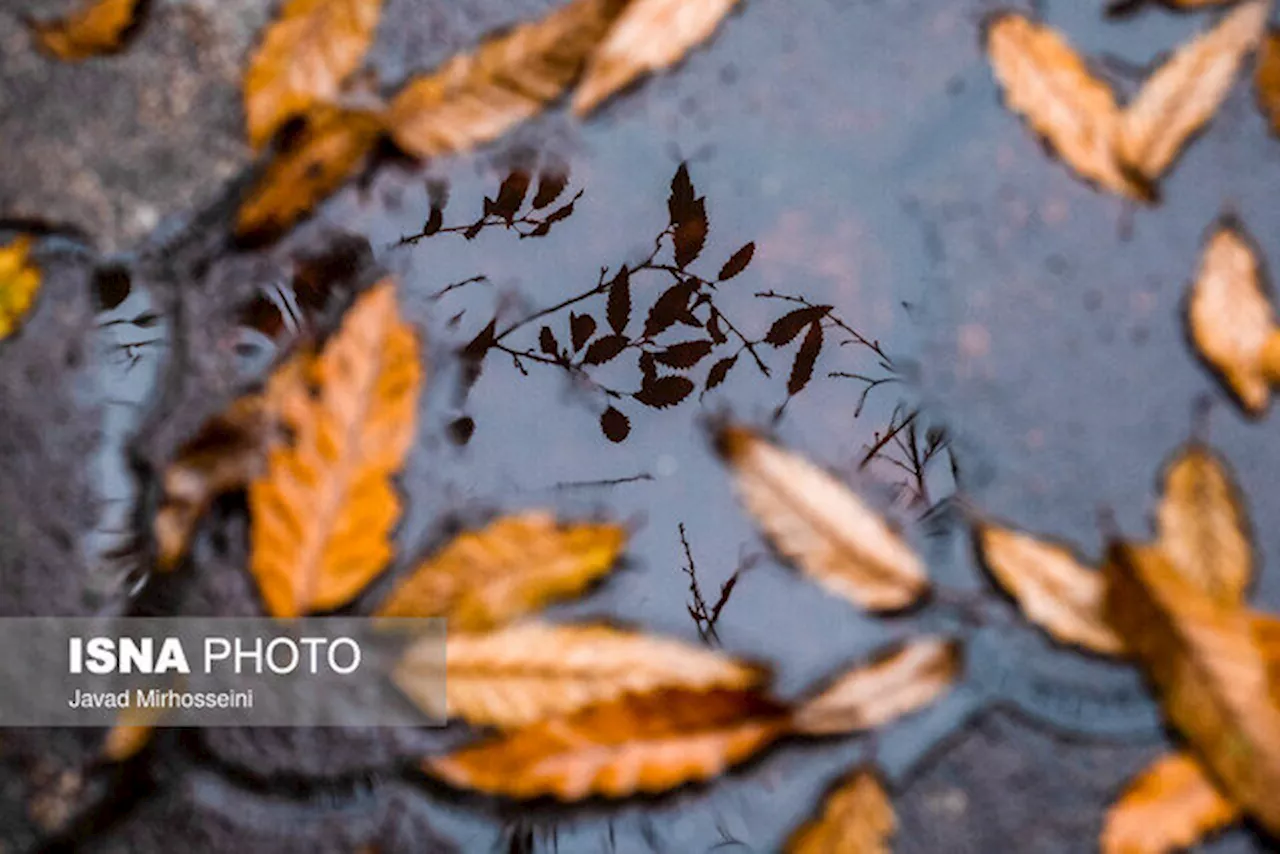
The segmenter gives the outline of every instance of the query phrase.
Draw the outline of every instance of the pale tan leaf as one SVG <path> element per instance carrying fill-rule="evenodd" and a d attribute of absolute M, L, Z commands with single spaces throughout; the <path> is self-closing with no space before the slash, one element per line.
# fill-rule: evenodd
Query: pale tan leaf
<path fill-rule="evenodd" d="M 1217 26 L 1183 46 L 1147 80 L 1139 94 L 1125 110 L 1117 143 L 1117 152 L 1125 168 L 1150 181 L 1157 179 L 1175 160 L 1191 136 L 1210 121 L 1232 86 L 1242 62 L 1259 43 L 1270 9 L 1270 0 L 1249 0 L 1226 15 Z"/>
<path fill-rule="evenodd" d="M 740 0 L 632 0 L 591 57 L 573 99 L 573 110 L 580 115 L 585 115 L 608 98 L 642 76 L 677 64 L 694 48 L 711 38 L 723 20 Z"/>
<path fill-rule="evenodd" d="M 746 429 L 728 428 L 719 435 L 719 448 L 732 469 L 739 498 L 773 545 L 825 588 L 866 609 L 877 611 L 901 609 L 917 601 L 928 590 L 928 581 L 921 562 L 894 528 L 865 504 L 852 490 L 807 460 L 775 447 Z"/>
<path fill-rule="evenodd" d="M 1259 105 L 1273 132 L 1280 135 L 1280 31 L 1272 28 L 1260 47 L 1255 79 L 1256 93 Z"/>
<path fill-rule="evenodd" d="M 1103 571 L 1107 580 L 1106 615 L 1155 687 L 1167 719 L 1182 735 L 1222 792 L 1274 834 L 1280 831 L 1280 800 L 1274 796 L 1280 789 L 1280 703 L 1275 692 L 1270 664 L 1258 640 L 1252 614 L 1237 605 L 1223 605 L 1190 583 L 1155 547 L 1113 546 Z"/>
<path fill-rule="evenodd" d="M 249 60 L 244 81 L 244 102 L 249 142 L 255 148 L 262 148 L 289 119 L 308 112 L 315 104 L 333 102 L 337 99 L 342 82 L 357 69 L 372 41 L 381 11 L 381 0 L 288 0 L 281 10 L 278 19 L 268 26 L 261 44 Z"/>
<path fill-rule="evenodd" d="M 1041 540 L 1024 533 L 983 523 L 976 530 L 980 553 L 984 564 L 1001 587 L 1015 600 L 1026 617 L 1061 642 L 1078 645 L 1095 652 L 1111 655 L 1122 653 L 1122 642 L 1107 623 L 1102 611 L 1104 589 L 1103 578 L 1096 568 L 1083 564 L 1070 549 L 1062 545 Z"/>
<path fill-rule="evenodd" d="M 103 743 L 102 754 L 105 759 L 112 762 L 123 762 L 140 753 L 151 741 L 155 728 L 166 716 L 169 710 L 161 706 L 149 706 L 143 707 L 131 706 L 120 711 L 115 725 L 108 731 Z"/>
<path fill-rule="evenodd" d="M 786 854 L 890 854 L 889 840 L 897 829 L 897 821 L 891 802 L 873 771 L 861 769 L 836 788 L 826 799 L 820 816 L 794 833 L 786 845 Z"/>
<path fill-rule="evenodd" d="M 622 7 L 625 0 L 572 0 L 541 20 L 527 23 L 482 44 L 475 52 L 456 56 L 430 74 L 413 79 L 397 94 L 387 113 L 387 127 L 397 145 L 406 152 L 422 158 L 462 151 L 495 139 L 519 123 L 541 112 L 547 105 L 558 99 L 578 76 L 586 60 Z"/>
<path fill-rule="evenodd" d="M 1102 854 L 1163 854 L 1195 845 L 1208 835 L 1232 824 L 1240 818 L 1238 809 L 1220 793 L 1194 757 L 1180 752 L 1160 757 L 1131 782 L 1121 797 L 1108 810 L 1100 842 Z"/>
<path fill-rule="evenodd" d="M 1151 199 L 1150 188 L 1123 172 L 1115 156 L 1115 143 L 1121 122 L 1119 109 L 1111 88 L 1092 74 L 1087 65 L 1063 37 L 1049 26 L 1037 23 L 1017 13 L 1003 13 L 987 22 L 986 49 L 997 81 L 1003 89 L 1006 106 L 1025 120 L 1076 173 L 1102 188 L 1125 196 L 1146 201 Z"/>
<path fill-rule="evenodd" d="M 793 714 L 794 731 L 809 734 L 841 734 L 871 729 L 893 721 L 933 702 L 951 687 L 959 675 L 962 666 L 960 649 L 954 642 L 940 638 L 923 638 L 906 643 L 869 663 L 855 668 L 837 679 L 819 694 L 801 705 Z"/>
<path fill-rule="evenodd" d="M 281 406 L 283 423 L 292 439 L 271 449 L 265 473 L 249 485 L 252 551 L 250 565 L 269 610 L 274 616 L 289 617 L 335 608 L 349 601 L 387 564 L 391 551 L 389 536 L 400 514 L 400 501 L 390 482 L 403 463 L 414 434 L 417 400 L 422 379 L 418 343 L 412 329 L 399 317 L 393 282 L 387 280 L 360 296 L 324 349 L 306 365 L 306 379 Z"/>
<path fill-rule="evenodd" d="M 46 22 L 35 22 L 31 24 L 38 45 L 49 54 L 63 61 L 73 62 L 117 51 L 123 47 L 126 34 L 134 27 L 142 0 L 92 0 L 65 18 Z"/>
<path fill-rule="evenodd" d="M 1260 262 L 1253 244 L 1240 223 L 1227 217 L 1215 227 L 1203 250 L 1199 270 L 1187 303 L 1187 317 L 1191 337 L 1199 353 L 1220 376 L 1246 410 L 1256 415 L 1264 411 L 1270 400 L 1270 382 L 1274 380 L 1265 366 L 1273 357 L 1277 330 L 1273 308 L 1267 294 Z"/>
<path fill-rule="evenodd" d="M 600 625 L 547 625 L 529 622 L 480 634 L 449 632 L 444 672 L 440 672 L 438 648 L 433 643 L 410 647 L 393 675 L 398 686 L 430 714 L 462 719 L 469 723 L 510 729 L 579 710 L 589 705 L 611 701 L 627 693 L 645 693 L 670 688 L 708 690 L 713 688 L 738 689 L 754 688 L 762 681 L 762 671 L 715 652 L 676 641 Z M 439 683 L 444 680 L 447 708 L 440 707 Z"/>
<path fill-rule="evenodd" d="M 592 796 L 615 797 L 667 791 L 689 782 L 707 780 L 753 755 L 784 733 L 788 719 L 782 707 L 755 692 L 716 690 L 702 692 L 677 689 L 639 695 L 627 695 L 608 703 L 591 706 L 573 715 L 543 721 L 441 757 L 425 759 L 424 770 L 456 787 L 522 799 L 551 796 L 567 802 Z"/>
<path fill-rule="evenodd" d="M 1157 517 L 1157 545 L 1178 571 L 1201 590 L 1224 604 L 1240 604 L 1253 575 L 1253 552 L 1248 521 L 1241 495 L 1224 463 L 1205 447 L 1193 443 L 1182 450 L 1166 470 Z"/>
<path fill-rule="evenodd" d="M 470 632 L 487 630 L 537 610 L 557 599 L 577 595 L 611 569 L 625 545 L 627 533 L 621 526 L 609 524 L 583 524 L 560 526 L 549 513 L 532 512 L 497 520 L 481 530 L 460 535 L 414 571 L 388 598 L 379 614 L 390 617 L 447 617 L 451 630 Z"/>
<path fill-rule="evenodd" d="M 0 247 L 0 340 L 7 338 L 16 330 L 33 306 L 40 287 L 42 278 L 39 270 L 30 260 L 31 238 L 24 235 L 16 238 L 7 244 Z"/>

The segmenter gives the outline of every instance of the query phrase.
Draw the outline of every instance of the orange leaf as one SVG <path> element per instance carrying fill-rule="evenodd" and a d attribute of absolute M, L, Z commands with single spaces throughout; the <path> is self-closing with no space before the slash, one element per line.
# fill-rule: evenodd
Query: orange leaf
<path fill-rule="evenodd" d="M 675 65 L 691 50 L 709 39 L 740 0 L 632 0 L 600 46 L 593 52 L 573 100 L 573 109 L 579 115 L 585 115 L 609 97 L 643 75 Z"/>
<path fill-rule="evenodd" d="M 413 437 L 419 388 L 422 381 L 418 343 L 412 329 L 399 318 L 393 282 L 383 281 L 361 296 L 345 317 L 342 327 L 305 367 L 309 385 L 316 391 L 296 387 L 282 404 L 282 422 L 293 438 L 270 451 L 266 471 L 249 488 L 252 544 L 251 567 L 271 614 L 285 618 L 337 607 L 351 599 L 384 567 L 391 553 L 389 535 L 398 518 L 401 506 L 390 480 L 402 464 Z"/>
<path fill-rule="evenodd" d="M 1257 98 L 1264 115 L 1268 118 L 1273 132 L 1280 134 L 1280 30 L 1272 29 L 1260 47 L 1255 80 Z"/>
<path fill-rule="evenodd" d="M 275 156 L 239 210 L 236 233 L 241 236 L 272 237 L 290 227 L 343 184 L 362 164 L 381 134 L 380 119 L 372 113 L 321 105 L 309 113 L 307 123 L 289 147 Z"/>
<path fill-rule="evenodd" d="M 558 525 L 550 514 L 535 512 L 499 519 L 480 531 L 463 533 L 422 565 L 393 592 L 378 613 L 390 617 L 448 617 L 450 628 L 462 631 L 484 631 L 539 609 L 555 599 L 576 595 L 611 569 L 626 542 L 626 531 L 620 526 L 605 524 Z"/>
<path fill-rule="evenodd" d="M 782 707 L 756 693 L 730 690 L 697 691 L 670 690 L 657 693 L 625 696 L 615 701 L 590 707 L 571 716 L 548 720 L 423 763 L 426 771 L 454 786 L 522 799 L 551 795 L 566 802 L 593 796 L 616 797 L 667 791 L 689 782 L 707 780 L 761 750 L 786 730 L 786 716 Z"/>
<path fill-rule="evenodd" d="M 821 816 L 797 831 L 787 843 L 786 854 L 890 854 L 889 840 L 898 827 L 892 805 L 873 771 L 861 769 L 827 796 Z"/>
<path fill-rule="evenodd" d="M 276 21 L 269 26 L 261 44 L 249 61 L 244 82 L 244 101 L 249 142 L 255 148 L 262 148 L 289 118 L 307 113 L 314 105 L 335 101 L 344 80 L 357 68 L 372 42 L 381 10 L 381 0 L 288 0 Z"/>
<path fill-rule="evenodd" d="M 54 57 L 64 61 L 72 62 L 117 51 L 122 47 L 127 33 L 135 23 L 142 0 L 95 0 L 62 19 L 42 23 L 36 22 L 31 24 L 38 45 Z"/>
<path fill-rule="evenodd" d="M 30 261 L 31 237 L 21 236 L 0 248 L 0 341 L 13 333 L 30 310 L 34 303 L 41 284 L 41 273 Z"/>
<path fill-rule="evenodd" d="M 1239 819 L 1239 810 L 1221 795 L 1193 757 L 1179 753 L 1160 757 L 1131 782 L 1120 799 L 1109 808 L 1100 842 L 1102 854 L 1161 854 L 1195 845 L 1210 833 L 1228 826 Z"/>
<path fill-rule="evenodd" d="M 388 128 L 397 145 L 406 152 L 422 158 L 466 150 L 497 138 L 557 99 L 578 76 L 588 55 L 596 46 L 623 5 L 625 0 L 573 0 L 539 21 L 529 22 L 482 44 L 475 52 L 454 57 L 431 74 L 411 80 L 396 96 L 387 113 Z"/>

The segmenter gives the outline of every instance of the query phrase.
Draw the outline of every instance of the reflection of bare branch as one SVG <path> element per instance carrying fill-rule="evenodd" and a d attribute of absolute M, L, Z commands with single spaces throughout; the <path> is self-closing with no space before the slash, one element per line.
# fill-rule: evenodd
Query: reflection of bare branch
<path fill-rule="evenodd" d="M 932 505 L 927 482 L 928 467 L 944 451 L 950 459 L 953 476 L 957 474 L 954 457 L 951 452 L 948 433 L 942 428 L 930 428 L 922 433 L 919 428 L 920 409 L 905 410 L 900 404 L 893 412 L 888 426 L 883 434 L 876 432 L 875 439 L 862 458 L 858 468 L 865 468 L 878 458 L 905 473 L 908 479 L 901 485 L 912 493 L 911 504 L 928 507 Z"/>
<path fill-rule="evenodd" d="M 488 281 L 488 276 L 481 274 L 456 282 L 450 284 L 433 293 L 430 297 L 431 302 L 437 301 L 453 291 L 459 289 L 468 285 Z"/>
<path fill-rule="evenodd" d="M 625 477 L 587 481 L 574 481 L 557 483 L 553 488 L 557 490 L 568 490 L 584 488 L 601 488 L 655 480 L 653 475 L 647 472 Z"/>
<path fill-rule="evenodd" d="M 730 577 L 721 586 L 717 599 L 714 604 L 708 605 L 703 594 L 697 577 L 695 565 L 684 524 L 678 525 L 681 542 L 685 557 L 685 564 L 681 569 L 690 579 L 690 593 L 692 600 L 687 606 L 688 612 L 694 621 L 701 640 L 709 645 L 720 643 L 717 629 L 717 623 L 735 588 L 741 575 L 755 563 L 756 557 L 751 557 L 743 559 Z"/>

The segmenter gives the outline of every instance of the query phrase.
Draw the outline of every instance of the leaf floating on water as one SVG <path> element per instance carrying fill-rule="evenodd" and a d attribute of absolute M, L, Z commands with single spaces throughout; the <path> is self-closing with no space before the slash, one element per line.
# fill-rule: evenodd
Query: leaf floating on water
<path fill-rule="evenodd" d="M 872 611 L 897 610 L 911 605 L 927 592 L 929 584 L 921 563 L 896 530 L 872 510 L 844 484 L 803 458 L 775 447 L 747 430 L 730 426 L 719 435 L 719 447 L 733 471 L 738 494 L 746 508 L 773 545 L 821 585 L 857 605 Z"/>
<path fill-rule="evenodd" d="M 808 734 L 845 734 L 874 728 L 893 721 L 933 702 L 952 686 L 959 675 L 961 667 L 961 651 L 955 643 L 941 638 L 925 638 L 912 641 L 867 664 L 855 668 L 837 679 L 817 696 L 801 705 L 793 714 L 793 725 L 796 732 Z"/>
<path fill-rule="evenodd" d="M 7 338 L 16 330 L 33 306 L 41 284 L 41 275 L 39 269 L 30 260 L 31 237 L 19 236 L 6 245 L 0 247 L 0 340 Z"/>
<path fill-rule="evenodd" d="M 1240 817 L 1239 810 L 1221 794 L 1194 757 L 1180 752 L 1160 757 L 1131 782 L 1121 797 L 1108 810 L 1100 841 L 1102 854 L 1161 854 L 1193 846 L 1209 834 L 1235 823 Z"/>
<path fill-rule="evenodd" d="M 675 688 L 695 690 L 755 688 L 764 674 L 725 655 L 672 640 L 601 626 L 549 625 L 529 623 L 478 634 L 451 632 L 447 640 L 445 671 L 440 673 L 438 646 L 410 647 L 393 676 L 403 691 L 431 714 L 444 715 L 437 686 L 444 680 L 448 715 L 476 725 L 511 729 L 580 710 L 588 706 L 615 700 L 625 694 L 640 694 Z"/>
<path fill-rule="evenodd" d="M 378 140 L 382 129 L 379 118 L 372 113 L 322 106 L 310 111 L 306 125 L 288 148 L 275 156 L 239 210 L 236 233 L 241 236 L 270 237 L 286 230 L 342 185 L 361 165 Z"/>
<path fill-rule="evenodd" d="M 547 720 L 439 758 L 425 759 L 424 770 L 454 786 L 523 800 L 550 795 L 564 801 L 576 801 L 591 796 L 615 798 L 636 794 L 664 792 L 690 782 L 707 780 L 756 753 L 786 732 L 786 714 L 781 706 L 755 692 L 726 690 L 697 691 L 674 689 L 639 695 L 626 695 L 612 702 L 592 706 L 570 716 Z"/>
<path fill-rule="evenodd" d="M 280 11 L 278 19 L 267 28 L 261 44 L 249 60 L 244 81 L 244 104 L 249 142 L 257 150 L 269 142 L 279 128 L 292 118 L 307 113 L 314 105 L 333 103 L 338 96 L 343 81 L 358 68 L 374 37 L 381 10 L 381 0 L 288 0 Z"/>
<path fill-rule="evenodd" d="M 579 74 L 589 54 L 601 40 L 623 4 L 621 0 L 573 0 L 540 20 L 524 24 L 481 45 L 475 52 L 454 57 L 431 74 L 411 80 L 394 99 L 387 114 L 388 128 L 397 145 L 406 152 L 422 158 L 463 151 L 494 139 L 539 112 L 562 95 Z"/>
<path fill-rule="evenodd" d="M 403 463 L 413 437 L 422 374 L 418 343 L 412 329 L 399 317 L 393 282 L 383 281 L 361 296 L 348 312 L 340 329 L 306 366 L 306 376 L 315 393 L 298 387 L 282 405 L 282 420 L 292 439 L 270 450 L 266 473 L 250 485 L 252 553 L 250 564 L 270 613 L 285 618 L 335 608 L 349 601 L 383 569 L 391 554 L 389 536 L 402 508 L 390 481 Z"/>
<path fill-rule="evenodd" d="M 626 530 L 612 524 L 583 524 L 560 526 L 550 514 L 533 512 L 497 520 L 481 530 L 461 534 L 421 566 L 390 595 L 378 614 L 390 617 L 447 617 L 451 630 L 470 632 L 488 630 L 540 609 L 553 600 L 577 595 L 611 569 L 626 543 Z"/>
<path fill-rule="evenodd" d="M 116 722 L 106 734 L 102 748 L 102 756 L 109 762 L 123 762 L 138 754 L 150 743 L 156 727 L 167 715 L 169 710 L 161 706 L 152 706 L 140 707 L 132 705 L 121 710 Z"/>
<path fill-rule="evenodd" d="M 1092 74 L 1082 59 L 1057 31 L 1015 13 L 1004 13 L 989 21 L 986 32 L 986 48 L 997 81 L 1003 89 L 1007 107 L 1025 120 L 1071 168 L 1103 189 L 1144 201 L 1152 199 L 1150 189 L 1124 173 L 1117 160 L 1114 147 L 1121 121 L 1119 108 L 1110 87 Z"/>
<path fill-rule="evenodd" d="M 1223 604 L 1240 604 L 1253 575 L 1253 552 L 1248 521 L 1240 492 L 1223 462 L 1205 447 L 1193 443 L 1185 448 L 1166 470 L 1157 517 L 1157 545 L 1178 571 L 1202 591 Z"/>
<path fill-rule="evenodd" d="M 1274 796 L 1280 789 L 1280 702 L 1270 664 L 1255 632 L 1253 616 L 1239 605 L 1226 606 L 1194 587 L 1156 548 L 1119 545 L 1112 548 L 1105 566 L 1107 617 L 1156 689 L 1167 720 L 1178 729 L 1224 793 L 1274 834 L 1280 832 L 1280 800 Z"/>
<path fill-rule="evenodd" d="M 1268 119 L 1273 133 L 1280 134 L 1280 30 L 1272 29 L 1267 36 L 1260 47 L 1255 80 L 1257 99 L 1264 116 Z"/>
<path fill-rule="evenodd" d="M 1217 26 L 1182 47 L 1147 80 L 1139 94 L 1125 111 L 1117 141 L 1117 153 L 1126 169 L 1148 181 L 1154 181 L 1167 170 L 1180 153 L 1188 139 L 1212 119 L 1233 83 L 1243 60 L 1259 44 L 1270 10 L 1271 0 L 1248 0 L 1223 18 Z"/>
<path fill-rule="evenodd" d="M 573 97 L 573 109 L 580 116 L 589 113 L 604 101 L 642 76 L 675 65 L 693 49 L 710 38 L 739 0 L 632 0 L 598 49 L 592 54 L 583 79 Z"/>
<path fill-rule="evenodd" d="M 1275 357 L 1278 329 L 1259 260 L 1252 241 L 1239 223 L 1227 218 L 1218 225 L 1208 240 L 1202 253 L 1200 267 L 1189 297 L 1187 312 L 1190 335 L 1199 353 L 1221 377 L 1239 402 L 1252 414 L 1260 415 L 1270 403 L 1270 385 L 1280 381 L 1280 363 Z"/>
<path fill-rule="evenodd" d="M 1113 655 L 1123 652 L 1123 643 L 1106 621 L 1103 611 L 1104 595 L 1104 578 L 1095 568 L 1084 564 L 1065 546 L 1042 541 L 1024 533 L 987 524 L 977 526 L 976 535 L 983 563 L 1003 590 L 1016 601 L 1026 618 L 1042 628 L 1058 641 L 1077 645 L 1098 653 Z"/>
<path fill-rule="evenodd" d="M 94 0 L 63 19 L 46 22 L 34 22 L 30 25 L 39 46 L 46 52 L 62 61 L 73 62 L 118 51 L 123 47 L 127 36 L 136 24 L 143 0 Z"/>
<path fill-rule="evenodd" d="M 876 775 L 871 770 L 859 770 L 826 798 L 821 816 L 798 830 L 787 843 L 786 854 L 891 854 L 889 841 L 897 828 L 897 821 L 890 801 Z"/>

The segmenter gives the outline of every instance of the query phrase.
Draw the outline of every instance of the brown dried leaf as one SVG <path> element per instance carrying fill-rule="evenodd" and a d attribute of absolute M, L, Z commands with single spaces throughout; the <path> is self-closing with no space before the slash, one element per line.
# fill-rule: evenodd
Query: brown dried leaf
<path fill-rule="evenodd" d="M 389 535 L 400 513 L 400 502 L 390 483 L 407 454 L 413 436 L 422 372 L 415 333 L 399 316 L 393 283 L 388 279 L 360 296 L 322 352 L 306 364 L 306 378 L 314 393 L 299 385 L 282 405 L 282 420 L 292 438 L 269 452 L 266 472 L 249 486 L 252 552 L 250 564 L 270 613 L 285 618 L 335 608 L 349 601 L 384 567 L 390 555 Z"/>
<path fill-rule="evenodd" d="M 1259 44 L 1270 10 L 1271 0 L 1249 0 L 1225 16 L 1217 26 L 1183 46 L 1147 80 L 1139 94 L 1125 110 L 1117 138 L 1117 154 L 1125 169 L 1149 181 L 1158 179 L 1175 160 L 1189 138 L 1211 120 L 1231 87 L 1243 60 Z"/>
<path fill-rule="evenodd" d="M 576 595 L 611 569 L 624 547 L 627 535 L 624 528 L 610 524 L 559 525 L 549 513 L 531 512 L 497 520 L 481 530 L 460 535 L 422 565 L 392 593 L 378 613 L 390 617 L 447 617 L 451 630 L 471 632 L 488 630 L 534 611 L 557 599 Z"/>
<path fill-rule="evenodd" d="M 803 458 L 777 448 L 744 428 L 729 427 L 719 435 L 719 449 L 732 468 L 739 497 L 774 546 L 801 569 L 832 592 L 870 611 L 899 610 L 917 601 L 928 590 L 928 581 L 921 563 L 896 530 L 872 510 L 844 484 Z"/>
<path fill-rule="evenodd" d="M 1260 108 L 1269 121 L 1274 133 L 1280 134 L 1280 31 L 1273 28 L 1260 46 L 1255 80 L 1256 92 Z"/>
<path fill-rule="evenodd" d="M 1195 845 L 1207 835 L 1230 825 L 1240 818 L 1238 809 L 1220 794 L 1194 757 L 1180 752 L 1160 757 L 1131 782 L 1122 796 L 1108 810 L 1100 841 L 1102 854 L 1163 854 Z"/>
<path fill-rule="evenodd" d="M 289 228 L 337 189 L 359 168 L 377 141 L 382 130 L 379 118 L 372 113 L 319 105 L 309 113 L 307 123 L 290 146 L 272 160 L 239 210 L 236 233 L 241 236 L 272 237 Z"/>
<path fill-rule="evenodd" d="M 1095 568 L 1084 564 L 1065 546 L 1040 540 L 1025 533 L 988 524 L 982 524 L 976 527 L 977 542 L 983 563 L 1003 590 L 1015 600 L 1026 617 L 1059 641 L 1080 646 L 1101 654 L 1120 654 L 1123 648 L 1121 640 L 1106 622 L 1102 611 L 1104 590 L 1103 578 Z"/>
<path fill-rule="evenodd" d="M 40 270 L 30 260 L 31 237 L 20 236 L 0 248 L 0 340 L 7 338 L 15 331 L 33 306 L 41 284 Z"/>
<path fill-rule="evenodd" d="M 1245 409 L 1255 415 L 1262 413 L 1270 402 L 1270 384 L 1280 381 L 1275 358 L 1278 329 L 1259 260 L 1252 242 L 1240 223 L 1227 218 L 1219 224 L 1209 238 L 1203 251 L 1199 270 L 1187 303 L 1187 317 L 1191 337 L 1199 353 L 1220 376 Z"/>
<path fill-rule="evenodd" d="M 1113 546 L 1103 570 L 1107 585 L 1105 614 L 1125 642 L 1126 647 L 1154 685 L 1168 721 L 1180 731 L 1223 793 L 1273 833 L 1280 832 L 1280 801 L 1273 795 L 1280 790 L 1280 707 L 1266 656 L 1256 637 L 1252 614 L 1240 607 L 1223 605 L 1186 580 L 1156 547 Z"/>
<path fill-rule="evenodd" d="M 1208 449 L 1192 443 L 1182 451 L 1166 470 L 1157 518 L 1157 544 L 1165 556 L 1185 578 L 1209 596 L 1225 605 L 1240 604 L 1253 575 L 1253 552 L 1248 521 L 1241 495 L 1224 463 Z"/>
<path fill-rule="evenodd" d="M 873 771 L 860 769 L 827 797 L 821 816 L 798 830 L 787 843 L 786 854 L 890 854 L 889 841 L 898 826 L 891 802 Z"/>
<path fill-rule="evenodd" d="M 632 0 L 598 49 L 593 53 L 573 100 L 573 109 L 580 116 L 588 113 L 608 98 L 641 76 L 675 65 L 693 49 L 710 38 L 739 0 Z"/>
<path fill-rule="evenodd" d="M 445 672 L 439 672 L 438 647 L 410 647 L 394 674 L 400 688 L 431 714 L 464 719 L 467 723 L 511 729 L 577 711 L 591 705 L 612 701 L 627 693 L 645 693 L 674 688 L 706 691 L 715 688 L 742 690 L 756 687 L 764 676 L 759 670 L 715 652 L 671 640 L 603 626 L 575 625 L 558 626 L 529 623 L 477 634 L 451 632 L 447 640 Z M 438 685 L 445 681 L 447 709 L 439 707 Z"/>
<path fill-rule="evenodd" d="M 595 48 L 624 4 L 621 0 L 573 0 L 539 21 L 529 22 L 482 44 L 475 52 L 454 57 L 429 75 L 418 77 L 406 85 L 394 99 L 387 114 L 387 125 L 397 145 L 408 153 L 423 158 L 466 150 L 499 137 L 517 124 L 533 116 L 561 96 L 579 74 L 590 52 Z"/>
<path fill-rule="evenodd" d="M 46 22 L 32 22 L 31 26 L 38 45 L 46 52 L 62 61 L 73 62 L 117 51 L 123 47 L 126 35 L 134 25 L 141 5 L 141 0 L 94 0 L 64 18 Z"/>
<path fill-rule="evenodd" d="M 989 21 L 986 32 L 986 48 L 996 78 L 1004 92 L 1007 108 L 1024 118 L 1073 170 L 1102 188 L 1143 201 L 1151 201 L 1150 189 L 1123 172 L 1116 158 L 1114 147 L 1121 122 L 1119 109 L 1111 88 L 1092 74 L 1082 59 L 1058 32 L 1016 13 L 1004 13 Z"/>
<path fill-rule="evenodd" d="M 637 793 L 660 793 L 689 782 L 707 780 L 761 750 L 785 732 L 787 720 L 784 708 L 755 692 L 724 690 L 698 691 L 674 689 L 647 694 L 625 696 L 566 717 L 547 720 L 440 757 L 424 760 L 424 770 L 456 787 L 522 799 L 551 795 L 563 801 L 576 801 L 591 796 L 624 797 Z"/>
<path fill-rule="evenodd" d="M 794 731 L 807 734 L 842 734 L 871 729 L 890 722 L 933 702 L 950 688 L 959 675 L 962 664 L 959 646 L 949 640 L 931 637 L 911 641 L 864 665 L 855 668 L 837 679 L 817 696 L 801 705 L 792 715 Z"/>
<path fill-rule="evenodd" d="M 308 113 L 313 106 L 334 102 L 344 80 L 358 68 L 373 39 L 381 9 L 381 0 L 287 0 L 277 20 L 268 27 L 262 42 L 249 61 L 244 80 L 244 102 L 249 143 L 258 150 L 269 142 L 279 128 L 292 118 Z"/>

